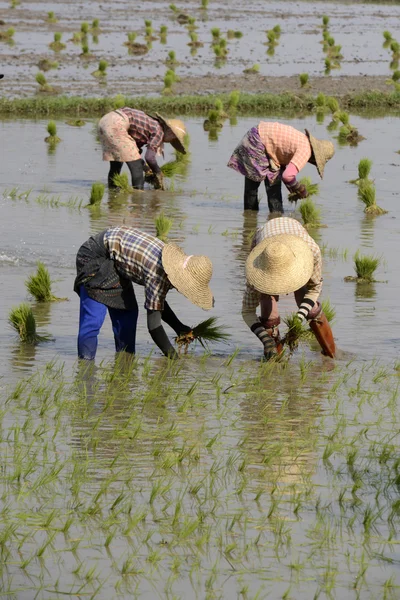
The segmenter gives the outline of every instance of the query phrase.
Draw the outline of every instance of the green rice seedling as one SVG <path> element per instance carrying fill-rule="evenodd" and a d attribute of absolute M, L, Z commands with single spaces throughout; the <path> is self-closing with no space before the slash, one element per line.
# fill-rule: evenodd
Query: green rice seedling
<path fill-rule="evenodd" d="M 5 31 L 0 31 L 0 41 L 4 41 L 8 42 L 13 41 L 13 37 L 15 33 L 15 30 L 12 26 Z"/>
<path fill-rule="evenodd" d="M 103 78 L 107 76 L 107 74 L 106 70 L 108 65 L 107 61 L 102 59 L 102 60 L 99 61 L 99 65 L 97 70 L 92 73 L 93 76 L 99 78 Z"/>
<path fill-rule="evenodd" d="M 195 341 L 198 340 L 203 347 L 207 348 L 209 342 L 227 342 L 230 337 L 230 334 L 226 332 L 224 327 L 217 325 L 217 318 L 211 317 L 196 325 L 192 330 L 177 337 L 176 340 L 179 350 L 183 348 L 186 353 L 190 344 Z"/>
<path fill-rule="evenodd" d="M 189 17 L 188 24 L 188 28 L 187 26 L 188 31 L 192 31 L 196 29 L 197 27 L 196 23 L 196 19 L 193 17 Z"/>
<path fill-rule="evenodd" d="M 176 52 L 173 50 L 172 50 L 168 52 L 168 59 L 167 57 L 166 63 L 170 65 L 175 65 L 179 64 L 177 60 L 176 59 Z"/>
<path fill-rule="evenodd" d="M 166 25 L 161 25 L 159 35 L 160 33 L 160 42 L 164 44 L 167 42 L 167 35 L 168 29 Z"/>
<path fill-rule="evenodd" d="M 211 29 L 211 31 L 212 37 L 214 41 L 219 39 L 220 37 L 220 29 L 216 27 L 215 27 Z"/>
<path fill-rule="evenodd" d="M 228 106 L 231 111 L 235 111 L 237 109 L 240 99 L 240 92 L 236 90 L 233 90 L 229 95 L 228 102 Z"/>
<path fill-rule="evenodd" d="M 323 15 L 322 18 L 322 24 L 324 29 L 327 29 L 330 20 L 328 16 L 327 15 Z"/>
<path fill-rule="evenodd" d="M 243 33 L 239 30 L 236 30 L 234 33 L 234 37 L 237 39 L 239 39 L 243 37 Z"/>
<path fill-rule="evenodd" d="M 56 144 L 62 140 L 57 136 L 57 127 L 55 121 L 49 121 L 48 125 L 47 126 L 47 131 L 49 135 L 45 138 L 45 142 L 46 142 L 50 144 Z"/>
<path fill-rule="evenodd" d="M 57 23 L 58 21 L 58 20 L 55 15 L 54 11 L 49 11 L 47 14 L 47 16 L 46 21 L 50 23 Z"/>
<path fill-rule="evenodd" d="M 299 79 L 301 87 L 305 87 L 308 83 L 309 79 L 309 77 L 308 73 L 302 73 L 299 75 Z"/>
<path fill-rule="evenodd" d="M 90 27 L 88 22 L 82 22 L 81 25 L 80 29 L 81 33 L 85 36 L 88 34 Z"/>
<path fill-rule="evenodd" d="M 374 274 L 381 262 L 380 258 L 370 255 L 361 255 L 358 250 L 354 257 L 354 267 L 356 274 L 357 280 L 365 282 L 370 283 L 374 281 Z M 352 279 L 354 280 L 354 276 Z"/>
<path fill-rule="evenodd" d="M 359 185 L 361 180 L 368 180 L 372 166 L 372 160 L 371 160 L 367 158 L 362 158 L 364 159 L 360 159 L 358 166 L 358 178 L 354 180 L 349 180 L 351 181 L 349 182 L 354 184 Z"/>
<path fill-rule="evenodd" d="M 327 97 L 321 91 L 317 96 L 315 100 L 316 106 L 320 108 L 325 108 L 327 105 Z"/>
<path fill-rule="evenodd" d="M 168 237 L 169 232 L 173 224 L 173 220 L 165 216 L 164 213 L 160 213 L 155 219 L 156 233 L 156 237 L 160 239 L 161 241 L 166 242 Z"/>
<path fill-rule="evenodd" d="M 319 185 L 311 182 L 311 179 L 308 177 L 304 177 L 299 180 L 299 183 L 305 187 L 308 195 L 307 197 L 309 198 L 319 193 Z M 292 193 L 288 195 L 288 200 L 292 202 L 296 202 L 301 199 L 296 193 Z"/>
<path fill-rule="evenodd" d="M 333 323 L 334 320 L 336 316 L 336 311 L 334 307 L 331 303 L 329 299 L 324 299 L 321 303 L 322 310 L 326 317 L 329 323 Z"/>
<path fill-rule="evenodd" d="M 358 193 L 359 197 L 364 204 L 365 205 L 364 212 L 370 215 L 378 215 L 385 214 L 388 212 L 383 209 L 376 204 L 376 189 L 374 184 L 370 180 L 366 179 L 362 179 L 359 184 L 359 188 Z"/>
<path fill-rule="evenodd" d="M 127 173 L 122 173 L 118 174 L 115 174 L 113 178 L 113 184 L 118 188 L 125 192 L 129 192 L 133 191 L 133 189 L 129 183 L 128 177 Z"/>
<path fill-rule="evenodd" d="M 97 18 L 92 21 L 91 29 L 90 30 L 92 34 L 96 34 L 100 33 L 100 27 L 99 29 L 100 23 L 100 22 L 98 18 Z"/>
<path fill-rule="evenodd" d="M 81 47 L 82 51 L 82 52 L 80 55 L 81 58 L 88 58 L 90 57 L 90 53 L 89 46 L 87 42 L 83 42 Z"/>
<path fill-rule="evenodd" d="M 71 119 L 66 121 L 66 124 L 72 126 L 77 127 L 81 127 L 85 125 L 86 123 L 87 122 L 81 119 Z"/>
<path fill-rule="evenodd" d="M 389 31 L 385 30 L 383 33 L 383 38 L 384 36 L 385 41 L 390 42 L 393 40 L 392 35 Z"/>
<path fill-rule="evenodd" d="M 270 45 L 274 45 L 277 44 L 277 35 L 275 31 L 271 29 L 266 32 L 268 42 Z"/>
<path fill-rule="evenodd" d="M 296 311 L 286 316 L 283 320 L 288 329 L 283 339 L 282 340 L 282 344 L 288 346 L 291 353 L 295 351 L 298 347 L 300 341 L 302 341 L 306 339 L 310 339 L 310 332 L 304 325 L 302 321 L 298 317 Z"/>
<path fill-rule="evenodd" d="M 28 303 L 21 303 L 20 305 L 13 307 L 9 313 L 8 320 L 9 324 L 13 327 L 18 334 L 21 342 L 31 344 L 36 344 L 42 341 L 47 341 L 49 340 L 48 336 L 38 335 L 36 329 L 36 321 L 32 309 Z"/>
<path fill-rule="evenodd" d="M 176 13 L 178 10 L 177 6 L 173 4 L 170 4 L 169 7 L 172 11 Z"/>
<path fill-rule="evenodd" d="M 272 28 L 272 32 L 273 30 L 278 38 L 279 37 L 281 33 L 281 29 L 280 25 L 276 25 Z"/>
<path fill-rule="evenodd" d="M 400 70 L 395 70 L 392 75 L 392 80 L 396 82 L 400 80 Z"/>
<path fill-rule="evenodd" d="M 37 271 L 26 280 L 25 285 L 29 293 L 34 297 L 36 301 L 41 303 L 65 300 L 67 298 L 59 298 L 54 295 L 52 291 L 52 283 L 49 272 L 45 265 L 39 261 L 37 263 Z"/>
<path fill-rule="evenodd" d="M 62 35 L 60 32 L 56 32 L 55 34 L 54 32 L 54 41 L 49 44 L 49 47 L 55 52 L 59 52 L 66 47 L 61 41 Z"/>
<path fill-rule="evenodd" d="M 393 58 L 399 57 L 400 51 L 400 45 L 397 41 L 393 40 L 390 45 L 390 50 L 391 50 L 393 54 Z"/>
<path fill-rule="evenodd" d="M 335 114 L 335 118 L 336 118 L 343 123 L 343 125 L 349 126 L 348 125 L 350 124 L 349 117 L 349 113 L 340 110 Z"/>
<path fill-rule="evenodd" d="M 258 74 L 260 70 L 260 66 L 259 64 L 255 64 L 251 67 L 246 69 L 244 69 L 243 73 L 248 74 Z"/>
<path fill-rule="evenodd" d="M 325 74 L 329 74 L 332 68 L 332 62 L 329 58 L 325 58 L 324 65 L 325 63 Z"/>
<path fill-rule="evenodd" d="M 321 223 L 321 211 L 316 206 L 314 202 L 311 198 L 307 198 L 300 203 L 299 211 L 302 217 L 305 228 L 318 227 Z"/>
<path fill-rule="evenodd" d="M 203 9 L 207 9 L 209 1 L 210 0 L 201 0 L 201 8 Z"/>
<path fill-rule="evenodd" d="M 330 110 L 332 114 L 335 114 L 338 110 L 339 112 L 339 104 L 337 100 L 337 99 L 332 96 L 328 96 L 326 99 L 326 104 L 327 106 Z"/>
<path fill-rule="evenodd" d="M 204 44 L 198 40 L 198 34 L 194 32 L 191 32 L 190 35 L 190 40 L 191 40 L 188 44 L 191 48 L 192 46 L 192 50 L 197 48 L 199 47 L 203 47 Z"/>
<path fill-rule="evenodd" d="M 92 205 L 98 205 L 100 204 L 102 200 L 104 195 L 105 187 L 101 182 L 96 182 L 92 184 L 91 188 L 91 192 L 89 200 L 89 204 Z"/>

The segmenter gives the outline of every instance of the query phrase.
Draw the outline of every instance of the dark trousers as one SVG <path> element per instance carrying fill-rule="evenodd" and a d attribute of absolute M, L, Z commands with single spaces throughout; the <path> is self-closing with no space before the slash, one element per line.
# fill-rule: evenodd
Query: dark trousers
<path fill-rule="evenodd" d="M 144 190 L 144 176 L 143 163 L 142 158 L 134 161 L 130 161 L 126 163 L 129 169 L 131 174 L 132 186 L 135 189 Z M 114 174 L 120 174 L 121 170 L 122 170 L 123 162 L 114 161 L 110 161 L 110 168 L 108 176 L 108 185 L 111 189 L 117 187 L 113 181 Z"/>
<path fill-rule="evenodd" d="M 270 213 L 276 212 L 283 213 L 283 205 L 282 198 L 281 181 L 280 179 L 271 186 L 267 178 L 264 180 L 268 201 L 268 205 Z M 244 210 L 252 210 L 257 211 L 259 210 L 258 189 L 261 182 L 257 182 L 245 177 L 244 196 Z"/>
<path fill-rule="evenodd" d="M 98 342 L 98 335 L 103 324 L 108 310 L 112 323 L 112 327 L 114 335 L 116 352 L 125 351 L 129 353 L 135 353 L 135 345 L 138 314 L 138 306 L 131 310 L 124 310 L 107 307 L 99 302 L 90 298 L 85 288 L 82 284 L 80 290 L 80 311 L 78 341 L 78 355 L 80 359 L 93 360 L 96 354 Z"/>

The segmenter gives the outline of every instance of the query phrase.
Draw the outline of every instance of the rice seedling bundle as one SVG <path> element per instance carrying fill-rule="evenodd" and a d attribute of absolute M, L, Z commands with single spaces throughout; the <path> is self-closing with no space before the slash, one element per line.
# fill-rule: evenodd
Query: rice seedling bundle
<path fill-rule="evenodd" d="M 364 212 L 371 215 L 378 215 L 385 214 L 388 212 L 383 209 L 376 204 L 376 189 L 374 184 L 370 180 L 366 179 L 360 180 L 358 193 L 359 197 L 364 204 L 365 205 Z"/>
<path fill-rule="evenodd" d="M 45 265 L 38 260 L 36 273 L 32 275 L 26 280 L 25 284 L 28 291 L 35 299 L 38 302 L 50 302 L 64 300 L 66 300 L 55 296 L 52 291 L 52 283 L 49 272 Z"/>
<path fill-rule="evenodd" d="M 304 177 L 299 180 L 300 184 L 304 186 L 306 190 L 308 195 L 307 198 L 310 198 L 315 195 L 319 193 L 319 185 L 315 183 L 312 183 L 310 178 L 308 177 Z M 295 193 L 290 193 L 288 196 L 288 200 L 292 202 L 294 201 L 295 202 L 301 198 L 294 192 Z"/>
<path fill-rule="evenodd" d="M 173 221 L 162 213 L 161 213 L 155 218 L 156 233 L 156 237 L 160 239 L 161 241 L 166 242 L 167 240 L 168 234 L 173 224 Z"/>
<path fill-rule="evenodd" d="M 190 331 L 182 334 L 175 339 L 179 349 L 184 348 L 185 353 L 191 343 L 197 340 L 205 348 L 207 348 L 209 342 L 227 342 L 230 336 L 230 334 L 226 332 L 224 327 L 217 325 L 217 318 L 211 317 L 201 322 Z"/>
<path fill-rule="evenodd" d="M 89 202 L 90 205 L 96 205 L 100 204 L 103 198 L 105 189 L 105 185 L 99 182 L 96 182 L 92 184 L 90 197 Z"/>
<path fill-rule="evenodd" d="M 301 341 L 312 338 L 312 334 L 309 329 L 307 329 L 302 321 L 298 317 L 296 311 L 286 316 L 283 320 L 288 329 L 287 330 L 286 334 L 282 340 L 282 344 L 287 345 L 289 349 L 291 353 L 297 349 L 300 342 Z"/>
<path fill-rule="evenodd" d="M 361 255 L 357 251 L 354 257 L 354 266 L 357 276 L 357 278 L 365 281 L 370 282 L 374 281 L 373 276 L 380 263 L 380 258 L 369 255 Z"/>
<path fill-rule="evenodd" d="M 113 184 L 117 187 L 121 189 L 122 191 L 129 192 L 133 191 L 133 189 L 129 182 L 127 173 L 122 173 L 118 174 L 115 174 L 113 178 Z"/>
<path fill-rule="evenodd" d="M 243 71 L 246 74 L 258 74 L 260 70 L 260 65 L 256 63 L 252 67 L 248 68 Z"/>
<path fill-rule="evenodd" d="M 61 141 L 61 140 L 57 135 L 57 127 L 55 121 L 49 121 L 48 125 L 47 126 L 47 131 L 49 135 L 49 136 L 45 138 L 46 143 L 55 144 Z"/>
<path fill-rule="evenodd" d="M 303 73 L 299 75 L 299 79 L 301 86 L 302 87 L 306 86 L 308 82 L 309 78 L 309 77 L 308 73 Z"/>
<path fill-rule="evenodd" d="M 316 226 L 320 225 L 321 221 L 321 211 L 317 208 L 315 204 L 311 198 L 307 198 L 302 201 L 299 208 L 305 227 L 309 227 Z"/>
<path fill-rule="evenodd" d="M 331 304 L 329 299 L 326 299 L 321 302 L 322 311 L 325 315 L 329 323 L 333 322 L 336 316 L 336 311 L 332 304 Z"/>
<path fill-rule="evenodd" d="M 28 303 L 21 303 L 20 305 L 13 307 L 9 313 L 8 319 L 9 323 L 15 330 L 18 334 L 21 342 L 32 344 L 38 343 L 42 341 L 48 341 L 50 337 L 37 334 L 36 329 L 36 321 L 32 309 Z"/>

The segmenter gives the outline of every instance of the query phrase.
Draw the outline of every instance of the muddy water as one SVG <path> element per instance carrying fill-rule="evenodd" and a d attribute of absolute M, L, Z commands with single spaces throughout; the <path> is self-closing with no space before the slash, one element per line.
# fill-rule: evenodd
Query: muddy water
<path fill-rule="evenodd" d="M 101 150 L 95 134 L 95 124 L 89 120 L 80 130 L 59 121 L 58 134 L 62 140 L 52 155 L 44 141 L 46 125 L 44 121 L 1 121 L 0 134 L 3 141 L 0 174 L 1 233 L 0 266 L 2 279 L 0 373 L 9 377 L 17 377 L 20 369 L 29 369 L 44 364 L 55 355 L 68 363 L 74 362 L 78 313 L 78 299 L 72 291 L 75 255 L 79 246 L 89 235 L 112 225 L 124 223 L 154 232 L 154 218 L 162 210 L 174 220 L 171 238 L 181 243 L 188 253 L 207 253 L 214 262 L 213 289 L 217 303 L 210 314 L 217 316 L 230 328 L 232 338 L 228 345 L 215 348 L 217 354 L 229 354 L 238 346 L 242 358 L 259 358 L 260 348 L 240 318 L 241 296 L 244 288 L 243 267 L 248 250 L 248 234 L 267 217 L 265 191 L 258 216 L 242 212 L 242 178 L 225 166 L 231 151 L 247 129 L 255 123 L 255 118 L 242 118 L 235 127 L 226 123 L 217 141 L 209 141 L 200 119 L 186 120 L 191 136 L 191 161 L 186 178 L 178 177 L 173 181 L 174 190 L 163 193 L 150 190 L 126 196 L 106 193 L 100 209 L 85 209 L 92 182 L 106 179 L 107 165 L 101 161 Z M 390 117 L 374 120 L 353 117 L 352 121 L 366 138 L 357 148 L 337 146 L 336 156 L 327 167 L 317 200 L 325 227 L 314 233 L 318 242 L 325 247 L 323 297 L 331 300 L 338 313 L 334 328 L 338 348 L 362 361 L 378 355 L 390 362 L 397 358 L 400 344 L 397 298 L 399 292 L 397 238 L 399 231 L 397 212 L 400 162 L 397 139 L 391 135 L 398 126 L 398 118 Z M 47 265 L 55 282 L 56 295 L 69 297 L 69 301 L 35 308 L 40 329 L 50 333 L 54 340 L 26 352 L 22 350 L 6 321 L 11 307 L 27 298 L 24 283 L 39 258 Z M 390 212 L 386 215 L 373 219 L 365 216 L 354 185 L 347 182 L 356 177 L 358 160 L 363 157 L 372 158 L 378 203 Z M 353 274 L 352 256 L 357 250 L 380 256 L 383 261 L 377 272 L 378 282 L 369 287 L 343 282 L 344 276 Z M 168 297 L 184 322 L 194 324 L 206 316 L 175 292 Z M 142 308 L 139 322 L 138 353 L 146 354 L 154 347 L 146 331 L 145 314 Z M 314 118 L 287 121 L 300 129 L 307 127 L 318 137 L 331 137 L 324 124 L 316 125 Z M 101 335 L 99 361 L 113 354 L 112 330 L 107 322 Z M 281 301 L 283 314 L 294 310 L 292 298 L 286 297 Z M 53 203 L 83 201 L 82 208 L 49 205 Z M 28 199 L 10 197 L 10 189 L 18 187 L 17 196 L 31 189 Z M 317 180 L 316 170 L 309 164 L 302 172 Z M 299 216 L 285 200 L 286 214 Z M 142 288 L 137 288 L 138 304 L 142 306 Z"/>
<path fill-rule="evenodd" d="M 96 95 L 113 93 L 116 83 L 121 92 L 133 94 L 143 92 L 159 92 L 162 88 L 162 79 L 166 69 L 164 62 L 170 50 L 174 50 L 180 63 L 176 70 L 179 76 L 195 78 L 210 74 L 237 76 L 255 63 L 260 64 L 260 74 L 271 77 L 297 75 L 306 71 L 311 76 L 323 75 L 325 67 L 321 43 L 321 18 L 324 13 L 330 17 L 330 33 L 342 47 L 343 58 L 340 70 L 333 70 L 331 76 L 390 76 L 390 51 L 382 47 L 384 29 L 389 30 L 395 39 L 400 37 L 399 24 L 400 7 L 396 5 L 382 5 L 350 3 L 271 2 L 266 9 L 264 2 L 255 2 L 244 13 L 240 2 L 212 3 L 207 11 L 200 11 L 198 2 L 185 3 L 184 10 L 196 18 L 198 39 L 205 45 L 194 55 L 190 54 L 189 35 L 185 26 L 178 23 L 167 2 L 158 1 L 142 2 L 132 15 L 131 4 L 125 1 L 99 4 L 95 1 L 82 3 L 71 0 L 63 3 L 53 2 L 44 3 L 24 2 L 12 10 L 6 2 L 0 2 L 0 18 L 16 30 L 13 47 L 1 42 L 3 58 L 1 70 L 7 76 L 1 87 L 4 93 L 12 95 L 30 95 L 36 90 L 35 77 L 38 59 L 48 57 L 59 62 L 59 68 L 48 73 L 48 80 L 65 94 Z M 165 44 L 155 39 L 149 52 L 143 57 L 130 56 L 123 44 L 129 31 L 138 32 L 137 41 L 144 43 L 144 19 L 151 19 L 156 37 L 161 25 L 168 24 L 168 36 Z M 82 20 L 90 22 L 96 17 L 100 20 L 101 32 L 96 41 L 89 35 L 88 39 L 92 58 L 89 62 L 80 59 L 81 47 L 70 42 L 73 32 L 79 31 Z M 212 27 L 219 27 L 224 34 L 229 29 L 242 31 L 244 37 L 228 41 L 229 55 L 225 64 L 216 65 L 209 32 Z M 266 30 L 280 24 L 282 34 L 273 56 L 266 55 Z M 100 59 L 106 59 L 109 63 L 107 82 L 101 86 L 91 75 Z M 48 47 L 56 31 L 62 32 L 66 49 L 59 53 L 52 52 Z M 55 11 L 59 21 L 56 25 L 45 22 L 49 10 Z"/>

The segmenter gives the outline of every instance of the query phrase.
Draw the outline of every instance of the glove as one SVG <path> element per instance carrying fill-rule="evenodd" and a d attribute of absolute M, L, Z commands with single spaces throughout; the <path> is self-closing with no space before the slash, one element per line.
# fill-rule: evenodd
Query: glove
<path fill-rule="evenodd" d="M 303 325 L 304 321 L 305 323 L 306 317 L 303 313 L 299 312 L 297 312 L 295 316 Z"/>
<path fill-rule="evenodd" d="M 305 198 L 309 195 L 306 188 L 303 184 L 299 183 L 294 177 L 294 179 L 292 183 L 287 183 L 286 186 L 290 193 L 288 199 L 292 201 Z"/>
<path fill-rule="evenodd" d="M 264 346 L 264 357 L 266 361 L 270 360 L 278 356 L 277 348 L 276 347 L 275 342 L 273 346 Z"/>
<path fill-rule="evenodd" d="M 166 190 L 165 189 L 164 176 L 162 172 L 160 171 L 159 173 L 155 174 L 154 175 L 154 189 Z"/>

